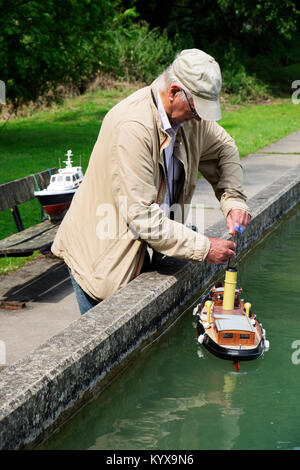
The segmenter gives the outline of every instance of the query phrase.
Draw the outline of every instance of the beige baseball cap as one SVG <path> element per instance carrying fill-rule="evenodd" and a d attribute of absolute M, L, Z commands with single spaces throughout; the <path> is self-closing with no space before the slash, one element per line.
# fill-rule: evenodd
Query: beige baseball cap
<path fill-rule="evenodd" d="M 185 49 L 176 58 L 173 63 L 173 71 L 175 75 L 179 80 L 187 89 L 192 95 L 195 108 L 197 113 L 202 119 L 210 121 L 221 120 L 221 111 L 219 99 L 219 95 L 222 84 L 222 80 L 220 68 L 214 58 L 203 51 L 198 49 Z"/>

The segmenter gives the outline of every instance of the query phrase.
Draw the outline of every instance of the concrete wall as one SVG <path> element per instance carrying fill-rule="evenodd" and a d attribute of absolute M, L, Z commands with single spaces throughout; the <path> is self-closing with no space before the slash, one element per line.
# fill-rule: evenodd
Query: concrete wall
<path fill-rule="evenodd" d="M 97 306 L 84 316 L 74 322 L 64 330 L 39 347 L 24 359 L 7 368 L 0 373 L 0 449 L 20 449 L 33 447 L 48 435 L 89 400 L 95 396 L 133 359 L 138 352 L 177 317 L 183 304 L 200 289 L 204 289 L 213 278 L 224 270 L 224 265 L 217 266 L 206 263 L 198 265 L 172 259 L 167 259 L 159 271 L 144 273 L 114 295 Z M 238 249 L 240 255 L 248 249 L 286 213 L 297 204 L 300 198 L 300 166 L 284 174 L 281 178 L 251 199 L 249 203 L 253 216 L 250 226 L 239 238 Z M 206 230 L 206 235 L 210 236 L 228 238 L 228 234 L 223 220 Z"/>

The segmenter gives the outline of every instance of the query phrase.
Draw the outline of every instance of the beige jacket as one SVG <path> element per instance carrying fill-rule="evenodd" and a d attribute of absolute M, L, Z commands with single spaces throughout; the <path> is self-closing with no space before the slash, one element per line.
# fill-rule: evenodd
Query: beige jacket
<path fill-rule="evenodd" d="M 152 85 L 139 90 L 112 108 L 104 118 L 98 138 L 94 147 L 82 185 L 76 192 L 71 205 L 60 226 L 52 247 L 52 252 L 63 259 L 70 268 L 74 277 L 83 290 L 95 299 L 104 299 L 125 285 L 140 273 L 145 255 L 147 244 L 160 253 L 198 263 L 204 260 L 210 248 L 210 243 L 207 237 L 186 227 L 181 222 L 168 219 L 160 207 L 166 191 L 166 178 L 162 150 L 169 145 L 171 138 L 162 130 L 156 104 L 156 80 Z M 211 183 L 225 216 L 233 208 L 248 210 L 242 187 L 242 170 L 236 145 L 226 131 L 215 122 L 190 120 L 178 131 L 173 152 L 183 165 L 184 171 L 177 198 L 181 206 L 190 203 L 198 177 L 198 170 Z"/>

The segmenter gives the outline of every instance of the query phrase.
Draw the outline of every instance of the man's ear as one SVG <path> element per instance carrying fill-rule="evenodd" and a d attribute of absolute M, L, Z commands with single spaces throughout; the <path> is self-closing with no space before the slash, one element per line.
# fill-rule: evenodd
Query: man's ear
<path fill-rule="evenodd" d="M 175 97 L 177 93 L 181 91 L 181 87 L 180 86 L 176 84 L 172 84 L 169 88 L 168 90 L 168 94 L 169 100 L 171 103 L 173 102 Z"/>

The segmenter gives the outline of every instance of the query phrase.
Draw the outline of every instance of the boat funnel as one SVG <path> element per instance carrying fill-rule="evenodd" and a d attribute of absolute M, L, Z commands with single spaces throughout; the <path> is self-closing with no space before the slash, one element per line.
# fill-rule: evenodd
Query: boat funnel
<path fill-rule="evenodd" d="M 232 267 L 230 267 L 226 269 L 225 276 L 224 290 L 223 305 L 223 309 L 226 310 L 234 310 L 235 292 L 237 280 L 237 269 Z"/>

